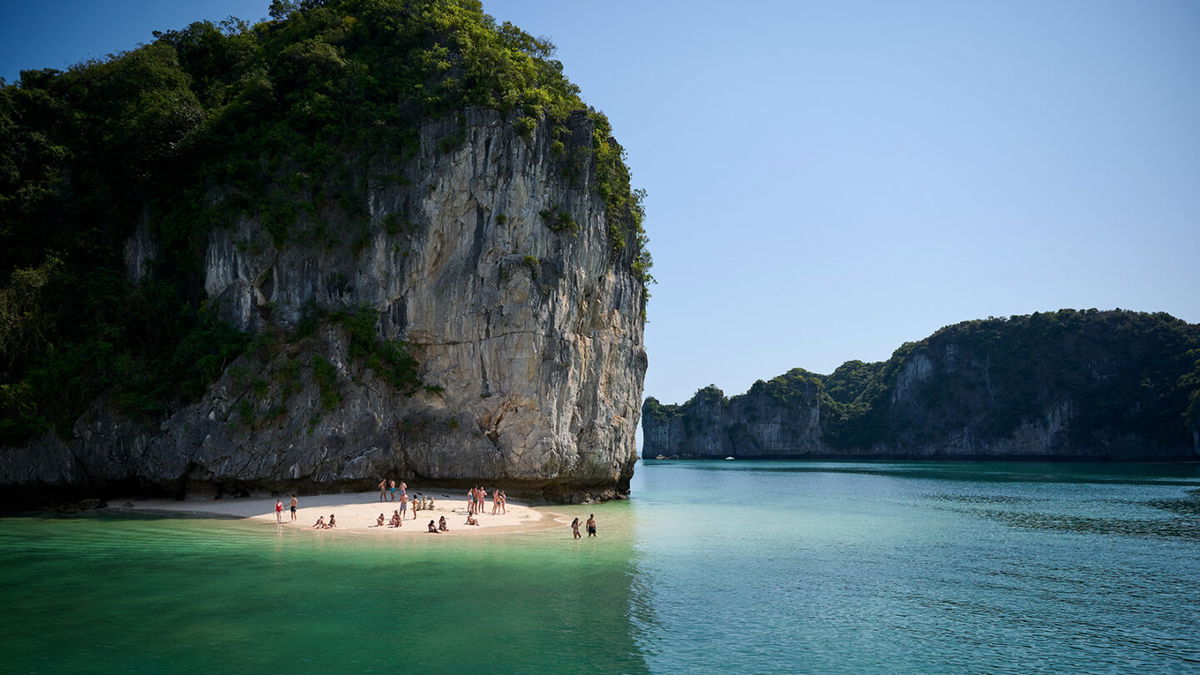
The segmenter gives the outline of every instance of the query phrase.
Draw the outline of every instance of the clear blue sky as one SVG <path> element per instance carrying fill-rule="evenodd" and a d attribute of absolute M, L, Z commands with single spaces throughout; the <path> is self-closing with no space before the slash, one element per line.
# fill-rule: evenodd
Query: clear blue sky
<path fill-rule="evenodd" d="M 645 188 L 656 277 L 646 333 L 650 362 L 645 394 L 679 403 L 710 382 L 733 394 L 796 366 L 827 373 L 847 359 L 883 360 L 899 345 L 961 320 L 1065 308 L 1123 308 L 1165 312 L 1200 323 L 1200 1 L 1045 0 L 914 2 L 646 2 L 630 0 L 485 0 L 487 12 L 556 42 L 568 76 L 582 87 L 585 100 L 606 112 L 628 153 L 636 186 Z M 266 0 L 192 2 L 136 0 L 32 2 L 1 1 L 0 75 L 12 82 L 21 68 L 64 66 L 151 40 L 151 30 L 178 28 L 197 18 L 265 17 Z"/>

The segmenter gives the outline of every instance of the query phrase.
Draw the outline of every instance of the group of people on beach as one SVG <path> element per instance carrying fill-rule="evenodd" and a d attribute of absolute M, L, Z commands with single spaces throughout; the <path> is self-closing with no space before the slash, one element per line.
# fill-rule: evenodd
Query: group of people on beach
<path fill-rule="evenodd" d="M 396 528 L 402 527 L 409 501 L 406 483 L 402 481 L 397 485 L 396 480 L 384 479 L 379 482 L 380 502 L 399 500 L 398 508 L 394 510 L 391 519 L 386 521 L 387 527 Z M 467 491 L 467 518 L 464 525 L 480 526 L 477 515 L 483 513 L 488 492 L 481 486 L 476 486 Z M 583 538 L 579 528 L 586 527 L 588 538 L 597 536 L 597 528 L 594 514 L 590 514 L 584 524 L 576 517 L 571 524 L 573 539 Z M 504 491 L 493 488 L 492 493 L 492 515 L 506 513 L 506 496 Z M 430 520 L 427 529 L 428 533 L 438 534 L 449 531 L 445 516 L 441 516 L 437 521 Z M 323 515 L 318 518 L 312 529 L 331 529 L 336 527 L 335 514 L 330 514 L 327 522 Z M 291 495 L 290 500 L 291 521 L 295 521 L 298 502 L 296 495 Z M 284 506 L 282 499 L 277 499 L 275 510 L 278 523 L 282 524 L 282 514 Z M 419 504 L 421 509 L 433 509 L 433 500 L 421 496 Z M 376 521 L 375 527 L 385 527 L 385 515 L 381 512 Z M 413 518 L 415 521 L 418 508 L 418 498 L 413 497 Z"/>
<path fill-rule="evenodd" d="M 421 495 L 415 495 L 410 499 L 407 490 L 408 486 L 403 480 L 398 483 L 394 480 L 384 478 L 378 485 L 380 492 L 380 502 L 398 502 L 397 512 L 399 517 L 395 522 L 402 522 L 408 514 L 410 501 L 412 506 L 412 520 L 417 519 L 416 511 L 434 509 L 434 500 Z"/>
<path fill-rule="evenodd" d="M 383 502 L 385 501 L 392 502 L 396 501 L 398 490 L 401 503 L 407 502 L 407 484 L 402 480 L 398 486 L 396 481 L 392 479 L 382 478 L 378 485 L 380 492 L 380 497 L 379 501 Z"/>
<path fill-rule="evenodd" d="M 482 486 L 476 486 L 468 490 L 467 495 L 467 508 L 468 516 L 481 515 L 484 511 L 486 498 L 488 493 Z M 504 491 L 494 488 L 492 491 L 493 504 L 491 513 L 493 515 L 506 513 L 506 496 Z"/>
<path fill-rule="evenodd" d="M 295 521 L 297 518 L 297 514 L 298 500 L 294 493 L 290 498 L 290 509 L 291 521 Z M 277 499 L 275 510 L 278 524 L 282 524 L 283 503 L 281 499 Z"/>
<path fill-rule="evenodd" d="M 402 527 L 403 519 L 399 510 L 394 510 L 393 514 L 386 526 L 396 528 Z M 377 519 L 376 527 L 380 527 L 384 526 L 385 518 L 383 513 L 380 513 Z"/>

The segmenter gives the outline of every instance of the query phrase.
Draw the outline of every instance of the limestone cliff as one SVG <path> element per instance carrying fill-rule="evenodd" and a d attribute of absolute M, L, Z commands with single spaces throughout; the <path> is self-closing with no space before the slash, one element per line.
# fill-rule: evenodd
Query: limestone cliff
<path fill-rule="evenodd" d="M 269 21 L 197 22 L 123 54 L 63 71 L 27 71 L 16 85 L 0 85 L 0 165 L 0 285 L 0 374 L 0 484 L 3 497 L 73 490 L 140 490 L 186 494 L 273 490 L 321 491 L 370 487 L 385 476 L 426 484 L 482 483 L 549 500 L 614 496 L 626 490 L 633 467 L 645 358 L 642 330 L 649 265 L 640 200 L 606 118 L 583 102 L 548 43 L 485 14 L 477 0 L 316 0 L 272 5 Z"/>
<path fill-rule="evenodd" d="M 626 490 L 636 456 L 634 439 L 645 367 L 641 283 L 617 258 L 608 239 L 604 203 L 590 184 L 590 173 L 564 180 L 545 124 L 527 138 L 495 111 L 472 109 L 462 119 L 425 124 L 416 157 L 391 167 L 407 179 L 368 189 L 369 239 L 365 246 L 348 239 L 276 246 L 259 221 L 246 216 L 212 232 L 205 257 L 205 290 L 232 322 L 247 330 L 294 329 L 306 312 L 376 308 L 380 317 L 379 338 L 404 340 L 427 386 L 408 396 L 351 357 L 347 331 L 331 321 L 308 339 L 237 360 L 199 402 L 179 411 L 152 430 L 112 415 L 101 402 L 76 424 L 74 439 L 65 443 L 51 439 L 30 448 L 0 453 L 0 483 L 108 483 L 135 480 L 166 487 L 217 490 L 363 487 L 386 475 L 420 481 L 500 484 L 552 498 L 583 492 Z M 324 405 L 314 361 L 332 363 L 332 405 Z M 574 143 L 590 143 L 593 129 L 585 114 L 568 120 Z M 543 212 L 567 215 L 578 227 L 556 232 L 547 227 Z M 126 250 L 154 251 L 153 245 L 136 235 Z M 441 151 L 450 135 L 464 139 L 453 151 Z"/>
<path fill-rule="evenodd" d="M 1055 313 L 971 322 L 949 327 L 918 343 L 904 345 L 888 362 L 879 363 L 848 362 L 829 376 L 795 370 L 766 382 L 758 380 L 747 393 L 727 398 L 717 387 L 705 387 L 683 405 L 664 405 L 650 397 L 643 408 L 643 457 L 893 457 L 1171 459 L 1200 457 L 1199 379 L 1200 328 L 1163 315 L 1066 310 Z"/>

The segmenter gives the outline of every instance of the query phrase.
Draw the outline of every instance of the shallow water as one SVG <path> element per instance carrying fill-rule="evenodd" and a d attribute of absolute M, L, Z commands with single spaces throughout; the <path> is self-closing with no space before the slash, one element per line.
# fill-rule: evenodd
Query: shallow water
<path fill-rule="evenodd" d="M 841 671 L 940 672 L 1114 671 L 1200 672 L 1200 465 L 871 462 L 736 462 L 644 462 L 638 465 L 632 502 L 554 509 L 572 516 L 596 512 L 601 537 L 572 542 L 568 528 L 518 535 L 382 537 L 374 533 L 317 533 L 228 520 L 116 516 L 6 518 L 0 524 L 0 665 L 14 672 L 386 671 L 593 672 Z"/>

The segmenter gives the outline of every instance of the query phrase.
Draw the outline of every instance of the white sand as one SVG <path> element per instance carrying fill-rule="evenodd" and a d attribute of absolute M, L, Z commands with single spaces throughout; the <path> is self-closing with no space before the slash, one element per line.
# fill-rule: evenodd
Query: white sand
<path fill-rule="evenodd" d="M 298 496 L 297 520 L 291 521 L 289 509 L 290 496 L 283 497 L 282 527 L 310 530 L 320 515 L 328 521 L 330 514 L 336 515 L 337 528 L 319 532 L 344 531 L 365 531 L 395 536 L 427 533 L 428 522 L 445 515 L 450 535 L 532 531 L 568 524 L 568 520 L 558 514 L 508 501 L 505 514 L 491 515 L 492 503 L 490 493 L 483 514 L 477 516 L 479 526 L 466 525 L 467 502 L 465 489 L 460 493 L 437 489 L 419 493 L 434 499 L 434 509 L 418 511 L 414 520 L 411 501 L 402 528 L 392 528 L 385 525 L 399 507 L 399 502 L 379 502 L 379 491 L 302 496 Z M 274 497 L 260 498 L 251 497 L 202 501 L 148 500 L 110 500 L 109 508 L 120 510 L 219 515 L 245 519 L 277 528 Z M 384 515 L 385 527 L 375 527 L 379 513 Z"/>

